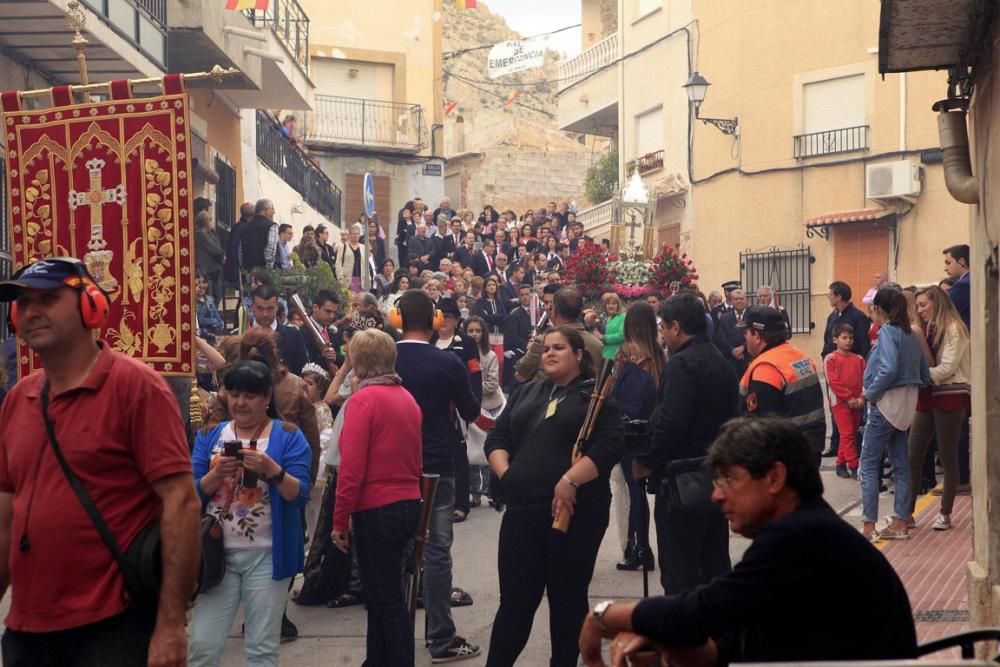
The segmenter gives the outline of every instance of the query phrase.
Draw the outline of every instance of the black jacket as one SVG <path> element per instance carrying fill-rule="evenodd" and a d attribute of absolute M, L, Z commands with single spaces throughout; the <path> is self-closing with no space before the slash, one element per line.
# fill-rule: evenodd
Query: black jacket
<path fill-rule="evenodd" d="M 586 413 L 593 381 L 577 380 L 563 388 L 556 388 L 549 380 L 532 382 L 519 387 L 511 396 L 506 407 L 487 437 L 485 448 L 487 455 L 496 450 L 504 450 L 510 453 L 510 468 L 500 481 L 508 505 L 513 509 L 551 509 L 554 487 L 570 466 L 573 447 Z M 578 517 L 587 516 L 587 512 L 578 510 L 595 503 L 607 506 L 610 502 L 609 476 L 612 469 L 620 460 L 624 443 L 621 416 L 614 399 L 608 399 L 604 404 L 585 453 L 598 466 L 598 478 L 580 487 L 577 493 Z M 558 401 L 553 413 L 546 418 L 552 400 Z"/>
<path fill-rule="evenodd" d="M 277 330 L 279 349 L 284 363 L 293 374 L 300 376 L 304 365 L 308 362 L 308 356 L 302 335 L 297 327 L 279 324 Z"/>
<path fill-rule="evenodd" d="M 737 359 L 732 356 L 732 349 L 741 346 L 745 346 L 745 340 L 743 330 L 738 328 L 735 310 L 721 312 L 714 334 L 714 341 L 721 354 L 732 367 L 739 380 L 745 372 L 750 360 L 750 354 L 745 351 L 742 359 Z"/>
<path fill-rule="evenodd" d="M 266 266 L 265 256 L 270 228 L 277 225 L 270 219 L 263 215 L 255 215 L 244 228 L 240 236 L 240 241 L 242 249 L 242 266 L 244 270 L 260 268 L 271 268 Z"/>
<path fill-rule="evenodd" d="M 871 320 L 851 303 L 840 313 L 835 308 L 828 317 L 824 337 L 824 344 L 821 355 L 822 359 L 837 348 L 833 340 L 833 330 L 838 324 L 845 323 L 851 325 L 854 330 L 854 341 L 851 351 L 866 359 L 871 347 L 868 332 L 871 326 Z"/>
<path fill-rule="evenodd" d="M 459 246 L 455 249 L 455 258 L 463 268 L 471 268 L 472 258 L 476 253 L 478 251 L 471 250 L 463 244 Z"/>
<path fill-rule="evenodd" d="M 471 267 L 475 275 L 485 279 L 490 273 L 495 265 L 495 257 L 490 257 L 490 262 L 487 262 L 487 258 L 485 251 L 477 251 L 472 255 L 470 262 Z"/>
<path fill-rule="evenodd" d="M 864 539 L 858 530 L 840 518 L 823 499 L 803 500 L 793 512 L 762 527 L 734 570 L 713 579 L 709 584 L 681 594 L 653 597 L 640 601 L 630 619 L 635 631 L 667 646 L 699 646 L 712 637 L 719 648 L 718 666 L 734 662 L 796 662 L 833 661 L 863 662 L 916 658 L 916 636 L 910 604 L 901 580 L 883 555 Z M 864 632 L 841 632 L 839 620 L 847 617 Z"/>
<path fill-rule="evenodd" d="M 658 479 L 667 465 L 671 461 L 705 456 L 709 446 L 715 439 L 723 423 L 737 415 L 739 397 L 738 380 L 732 368 L 713 344 L 703 335 L 689 341 L 671 353 L 660 383 L 658 403 L 650 419 L 650 430 L 654 452 L 640 461 L 652 470 Z"/>

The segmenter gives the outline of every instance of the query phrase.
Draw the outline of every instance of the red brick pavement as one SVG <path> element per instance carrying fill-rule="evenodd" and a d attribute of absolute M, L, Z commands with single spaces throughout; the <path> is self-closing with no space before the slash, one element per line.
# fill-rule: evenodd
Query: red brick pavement
<path fill-rule="evenodd" d="M 918 641 L 922 643 L 969 629 L 966 577 L 966 565 L 972 558 L 972 505 L 970 496 L 959 496 L 956 500 L 952 515 L 953 529 L 948 531 L 933 531 L 931 526 L 940 509 L 940 499 L 928 496 L 918 501 L 917 528 L 910 531 L 910 540 L 884 542 L 877 544 L 901 578 L 909 595 L 915 618 Z M 947 657 L 944 652 L 934 656 L 939 659 Z M 960 657 L 957 648 L 950 657 Z"/>

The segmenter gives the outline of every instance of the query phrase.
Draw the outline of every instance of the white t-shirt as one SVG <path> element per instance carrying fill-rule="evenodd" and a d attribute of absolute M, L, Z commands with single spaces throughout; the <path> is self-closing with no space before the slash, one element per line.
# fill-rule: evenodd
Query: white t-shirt
<path fill-rule="evenodd" d="M 887 390 L 875 405 L 890 424 L 898 430 L 905 431 L 909 429 L 914 419 L 918 397 L 919 387 L 915 385 L 907 385 Z"/>
<path fill-rule="evenodd" d="M 226 549 L 270 549 L 272 545 L 272 513 L 270 499 L 270 487 L 258 476 L 257 486 L 247 488 L 240 487 L 237 495 L 231 502 L 228 514 L 222 518 L 224 533 L 224 544 Z M 238 475 L 225 478 L 208 505 L 207 512 L 213 515 L 218 516 L 237 486 Z M 224 442 L 237 440 L 231 421 L 223 428 L 218 441 L 213 447 L 210 468 L 215 466 L 224 451 Z M 259 438 L 256 447 L 258 451 L 267 452 L 269 438 Z M 250 439 L 240 439 L 244 449 L 249 447 Z"/>

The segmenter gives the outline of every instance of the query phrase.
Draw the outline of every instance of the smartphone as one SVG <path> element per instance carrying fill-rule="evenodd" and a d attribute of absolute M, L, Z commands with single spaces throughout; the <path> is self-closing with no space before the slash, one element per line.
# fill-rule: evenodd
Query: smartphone
<path fill-rule="evenodd" d="M 223 443 L 224 451 L 224 455 L 228 457 L 233 457 L 240 458 L 241 454 L 242 444 L 238 439 L 234 441 L 227 441 Z"/>

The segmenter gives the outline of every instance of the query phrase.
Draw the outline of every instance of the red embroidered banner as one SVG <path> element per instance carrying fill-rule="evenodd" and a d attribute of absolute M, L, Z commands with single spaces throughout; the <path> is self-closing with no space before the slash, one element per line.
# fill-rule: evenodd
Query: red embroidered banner
<path fill-rule="evenodd" d="M 110 321 L 100 335 L 116 350 L 143 361 L 164 375 L 194 375 L 194 261 L 189 122 L 186 92 L 150 98 L 116 99 L 105 102 L 21 111 L 18 96 L 3 94 L 3 129 L 6 148 L 11 237 L 14 269 L 44 257 L 69 256 L 81 258 L 112 301 Z M 41 366 L 38 359 L 20 342 L 19 355 L 21 377 Z M 116 97 L 128 88 L 118 86 Z"/>

